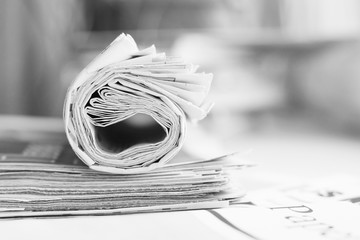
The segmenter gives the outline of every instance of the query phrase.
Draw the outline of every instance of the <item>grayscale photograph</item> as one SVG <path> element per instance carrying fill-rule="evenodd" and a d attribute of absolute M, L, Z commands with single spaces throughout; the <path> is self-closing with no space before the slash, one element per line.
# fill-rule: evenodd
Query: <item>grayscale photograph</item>
<path fill-rule="evenodd" d="M 141 239 L 158 240 L 181 239 L 234 240 L 360 240 L 360 0 L 40 0 L 0 0 L 0 238 L 6 240 L 34 239 L 39 240 L 88 239 Z"/>

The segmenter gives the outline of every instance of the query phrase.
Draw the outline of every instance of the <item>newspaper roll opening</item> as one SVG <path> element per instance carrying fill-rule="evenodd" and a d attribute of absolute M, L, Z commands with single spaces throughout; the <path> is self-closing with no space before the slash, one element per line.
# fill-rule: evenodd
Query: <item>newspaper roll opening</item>
<path fill-rule="evenodd" d="M 205 101 L 212 81 L 212 74 L 196 73 L 197 66 L 186 63 L 180 58 L 168 57 L 163 53 L 157 53 L 155 45 L 140 51 L 131 35 L 121 34 L 98 56 L 82 71 L 69 87 L 64 106 L 64 118 L 67 137 L 71 146 L 80 159 L 93 169 L 107 172 L 125 174 L 146 172 L 162 166 L 177 154 L 184 142 L 187 120 L 195 121 L 204 118 L 212 107 L 212 103 Z"/>

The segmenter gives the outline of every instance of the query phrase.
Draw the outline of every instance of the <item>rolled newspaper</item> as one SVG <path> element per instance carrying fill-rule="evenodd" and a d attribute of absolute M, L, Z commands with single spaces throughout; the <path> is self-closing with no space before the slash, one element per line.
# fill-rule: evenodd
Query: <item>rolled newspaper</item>
<path fill-rule="evenodd" d="M 79 74 L 69 87 L 64 106 L 64 118 L 67 137 L 72 148 L 79 158 L 91 168 L 96 170 L 113 173 L 126 174 L 146 172 L 162 166 L 175 156 L 181 148 L 184 142 L 187 120 L 195 121 L 205 118 L 213 104 L 205 100 L 209 90 L 213 76 L 206 73 L 197 73 L 197 66 L 186 63 L 180 58 L 167 56 L 163 53 L 157 53 L 155 46 L 140 50 L 131 35 L 121 34 Z"/>

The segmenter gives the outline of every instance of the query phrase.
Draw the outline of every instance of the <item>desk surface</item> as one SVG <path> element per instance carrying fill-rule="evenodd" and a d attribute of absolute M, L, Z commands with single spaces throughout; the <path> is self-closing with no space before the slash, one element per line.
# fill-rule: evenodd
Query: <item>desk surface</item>
<path fill-rule="evenodd" d="M 330 134 L 311 132 L 296 133 L 287 132 L 285 133 L 260 133 L 246 134 L 226 145 L 228 150 L 239 150 L 244 152 L 251 150 L 245 157 L 257 163 L 257 167 L 244 170 L 241 177 L 242 185 L 250 191 L 297 181 L 307 181 L 321 177 L 329 177 L 337 175 L 359 175 L 360 163 L 360 139 Z M 208 228 L 208 224 L 202 220 L 202 216 L 209 214 L 202 211 L 140 214 L 117 216 L 103 216 L 48 219 L 35 219 L 7 220 L 0 221 L 1 235 L 9 239 L 18 239 L 36 237 L 40 239 L 64 239 L 68 238 L 95 239 L 114 239 L 120 237 L 138 239 L 179 239 L 199 237 L 209 239 L 223 239 L 225 232 L 220 231 L 223 226 L 219 223 L 215 224 L 216 228 L 212 227 Z M 56 138 L 64 138 L 62 123 L 61 119 L 26 118 L 21 117 L 1 117 L 0 122 L 0 130 L 5 133 L 1 137 L 13 137 L 14 131 L 20 128 L 27 128 L 31 131 L 54 131 Z M 230 234 L 229 240 L 235 236 Z"/>

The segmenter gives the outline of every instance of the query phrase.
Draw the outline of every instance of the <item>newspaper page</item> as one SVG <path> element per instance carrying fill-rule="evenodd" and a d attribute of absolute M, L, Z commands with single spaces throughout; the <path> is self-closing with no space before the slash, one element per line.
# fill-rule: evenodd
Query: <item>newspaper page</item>
<path fill-rule="evenodd" d="M 261 239 L 280 239 L 275 237 L 286 233 L 293 238 L 308 235 L 308 237 L 300 237 L 300 239 L 336 239 L 351 240 L 360 239 L 360 230 L 359 226 L 360 218 L 360 210 L 359 206 L 360 192 L 358 187 L 360 182 L 360 178 L 356 176 L 339 175 L 311 181 L 254 191 L 245 196 L 253 209 L 264 209 L 273 220 L 269 224 L 273 230 L 267 236 Z M 255 229 L 257 223 L 247 225 L 247 227 Z M 262 227 L 258 226 L 258 229 Z"/>

